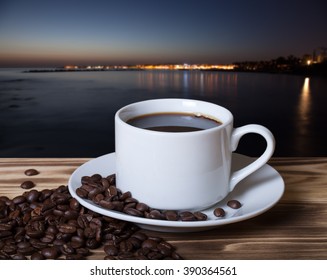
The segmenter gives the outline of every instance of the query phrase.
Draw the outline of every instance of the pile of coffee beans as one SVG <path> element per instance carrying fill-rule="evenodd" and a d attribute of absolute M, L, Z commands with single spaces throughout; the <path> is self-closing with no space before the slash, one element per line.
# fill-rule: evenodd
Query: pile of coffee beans
<path fill-rule="evenodd" d="M 28 190 L 12 199 L 5 196 L 0 196 L 0 259 L 11 259 L 15 260 L 30 259 L 34 260 L 49 259 L 87 259 L 92 253 L 94 249 L 103 248 L 105 255 L 104 259 L 182 259 L 173 246 L 159 237 L 152 237 L 147 235 L 136 226 L 131 223 L 103 216 L 85 208 L 74 198 L 69 193 L 67 186 L 62 185 L 54 189 L 46 189 L 39 191 L 34 189 Z"/>
<path fill-rule="evenodd" d="M 162 210 L 151 208 L 147 204 L 140 202 L 135 198 L 133 198 L 131 192 L 123 192 L 119 189 L 116 186 L 115 174 L 104 177 L 99 174 L 94 174 L 90 176 L 83 176 L 81 179 L 81 186 L 76 189 L 76 193 L 79 197 L 93 201 L 96 204 L 106 209 L 121 212 L 132 216 L 153 219 L 173 221 L 204 221 L 208 218 L 206 214 L 202 212 L 181 211 L 167 210 Z M 230 208 L 237 209 L 241 207 L 241 203 L 236 200 L 230 200 L 227 204 Z M 213 211 L 215 216 L 221 218 L 225 216 L 225 211 L 221 208 L 217 208 Z"/>
<path fill-rule="evenodd" d="M 81 179 L 81 186 L 77 188 L 76 193 L 79 197 L 90 200 L 104 208 L 109 210 L 113 210 L 125 213 L 126 214 L 138 217 L 153 219 L 175 221 L 200 221 L 207 220 L 207 215 L 201 212 L 193 212 L 187 211 L 179 212 L 172 210 L 164 210 L 154 209 L 132 197 L 132 195 L 129 191 L 124 193 L 116 187 L 115 180 L 115 174 L 104 177 L 98 174 L 95 174 L 91 176 L 83 176 Z"/>

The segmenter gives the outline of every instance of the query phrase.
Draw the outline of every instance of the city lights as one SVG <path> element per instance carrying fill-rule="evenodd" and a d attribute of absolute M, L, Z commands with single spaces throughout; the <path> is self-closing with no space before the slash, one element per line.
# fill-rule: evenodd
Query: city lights
<path fill-rule="evenodd" d="M 224 65 L 224 64 L 219 65 L 205 64 L 189 64 L 183 63 L 185 64 L 149 64 L 127 65 L 100 65 L 92 66 L 90 65 L 86 66 L 68 65 L 64 66 L 65 70 L 102 70 L 234 70 L 236 66 L 233 64 L 228 64 Z"/>

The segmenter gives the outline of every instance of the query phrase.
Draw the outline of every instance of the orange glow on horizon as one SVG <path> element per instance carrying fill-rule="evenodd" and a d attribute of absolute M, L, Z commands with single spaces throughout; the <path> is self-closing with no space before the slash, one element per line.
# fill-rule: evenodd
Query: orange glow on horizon
<path fill-rule="evenodd" d="M 68 65 L 64 66 L 64 69 L 71 70 L 73 69 L 78 70 L 102 70 L 129 69 L 152 70 L 234 70 L 236 66 L 232 64 L 221 65 L 203 64 L 138 64 L 136 65 L 117 65 L 107 66 L 103 65 L 89 66 L 91 65 L 86 66 Z"/>

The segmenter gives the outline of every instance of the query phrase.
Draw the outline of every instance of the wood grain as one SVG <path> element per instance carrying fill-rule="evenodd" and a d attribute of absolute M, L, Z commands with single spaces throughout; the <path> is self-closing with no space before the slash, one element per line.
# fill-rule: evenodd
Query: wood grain
<path fill-rule="evenodd" d="M 177 248 L 177 252 L 186 259 L 327 259 L 327 158 L 274 158 L 268 163 L 279 172 L 285 181 L 286 191 L 280 202 L 267 212 L 257 217 L 241 222 L 227 225 L 208 231 L 193 233 L 163 233 L 146 231 L 149 235 L 163 237 Z M 5 195 L 12 198 L 25 191 L 19 187 L 23 181 L 32 180 L 36 183 L 36 189 L 54 188 L 62 185 L 66 185 L 71 174 L 76 168 L 90 159 L 84 158 L 0 158 L 0 195 Z M 25 175 L 24 171 L 29 168 L 35 168 L 41 173 L 36 176 L 30 177 Z M 89 258 L 94 259 L 102 259 L 104 255 L 100 248 Z"/>

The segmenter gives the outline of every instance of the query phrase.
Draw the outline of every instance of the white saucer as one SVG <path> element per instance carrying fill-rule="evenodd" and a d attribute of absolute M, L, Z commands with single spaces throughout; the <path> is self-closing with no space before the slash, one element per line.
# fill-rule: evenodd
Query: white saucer
<path fill-rule="evenodd" d="M 189 222 L 175 221 L 159 220 L 137 217 L 115 211 L 105 209 L 89 200 L 81 199 L 76 193 L 76 189 L 81 186 L 81 177 L 87 175 L 92 175 L 97 173 L 103 176 L 107 176 L 115 173 L 115 153 L 110 153 L 91 160 L 83 164 L 73 172 L 67 185 L 72 196 L 76 198 L 82 205 L 91 210 L 100 214 L 114 218 L 135 223 L 142 228 L 156 231 L 173 232 L 191 232 L 211 229 L 223 225 L 238 222 L 254 217 L 263 213 L 271 208 L 279 201 L 283 194 L 285 186 L 282 178 L 277 171 L 267 164 L 240 182 L 235 188 L 225 199 L 214 206 L 203 211 L 209 218 L 205 221 L 197 221 Z M 236 170 L 256 159 L 234 153 L 232 163 L 232 169 Z M 242 204 L 241 208 L 235 210 L 227 206 L 227 201 L 233 199 L 239 200 Z M 226 216 L 222 218 L 218 218 L 213 215 L 213 210 L 217 207 L 222 207 L 226 212 Z"/>

